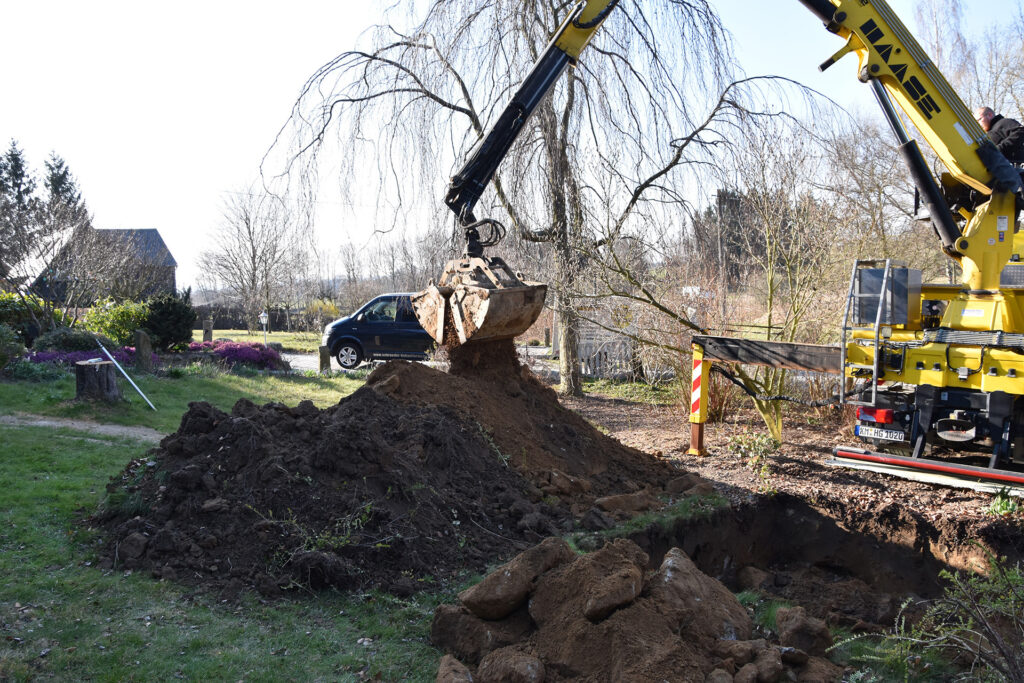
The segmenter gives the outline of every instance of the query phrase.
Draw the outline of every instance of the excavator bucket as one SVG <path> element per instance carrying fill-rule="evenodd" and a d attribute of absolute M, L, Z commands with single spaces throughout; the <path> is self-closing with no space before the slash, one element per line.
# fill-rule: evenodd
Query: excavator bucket
<path fill-rule="evenodd" d="M 444 345 L 446 329 L 454 331 L 449 299 L 454 290 L 449 287 L 440 288 L 431 282 L 427 288 L 413 295 L 412 302 L 414 312 L 421 326 L 440 345 Z"/>
<path fill-rule="evenodd" d="M 422 327 L 442 346 L 455 346 L 472 341 L 495 340 L 515 337 L 526 331 L 536 320 L 542 311 L 547 289 L 546 284 L 523 281 L 520 275 L 514 274 L 501 259 L 472 257 L 450 261 L 446 266 L 439 283 L 430 285 L 412 297 L 413 308 Z"/>

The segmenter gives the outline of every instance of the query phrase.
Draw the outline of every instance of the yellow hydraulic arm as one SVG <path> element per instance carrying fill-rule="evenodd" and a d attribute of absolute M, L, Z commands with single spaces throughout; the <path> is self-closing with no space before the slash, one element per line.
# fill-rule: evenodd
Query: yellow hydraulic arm
<path fill-rule="evenodd" d="M 859 60 L 859 79 L 865 82 L 875 79 L 880 82 L 888 94 L 903 110 L 956 179 L 962 183 L 988 194 L 991 175 L 975 151 L 987 137 L 972 114 L 900 20 L 883 0 L 873 0 L 864 4 L 858 0 L 833 3 L 823 0 L 812 4 L 826 7 L 832 16 L 824 19 L 829 29 L 847 41 L 845 46 L 822 65 L 823 70 L 849 52 L 854 52 Z"/>
<path fill-rule="evenodd" d="M 1020 189 L 1020 175 L 990 142 L 973 115 L 884 0 L 800 0 L 825 23 L 827 29 L 845 39 L 847 43 L 821 66 L 823 71 L 849 52 L 855 53 L 859 61 L 859 80 L 873 84 L 884 113 L 900 139 L 901 151 L 925 199 L 947 254 L 962 264 L 965 288 L 970 291 L 998 291 L 1001 271 L 1011 258 L 1019 259 L 1023 250 L 1013 240 L 1017 193 Z M 895 101 L 949 170 L 953 179 L 990 200 L 967 212 L 968 222 L 962 232 L 955 224 L 944 199 L 914 142 L 910 141 L 890 105 Z"/>
<path fill-rule="evenodd" d="M 619 0 L 582 0 L 574 4 L 512 99 L 470 152 L 461 168 L 452 176 L 444 202 L 456 216 L 465 235 L 465 248 L 461 257 L 448 261 L 440 278 L 412 297 L 413 307 L 420 325 L 441 345 L 456 345 L 474 341 L 510 339 L 524 332 L 535 322 L 543 307 L 547 285 L 526 281 L 498 257 L 485 257 L 484 249 L 498 243 L 505 231 L 501 224 L 489 218 L 478 220 L 474 214 L 474 207 L 531 115 L 570 65 L 575 65 L 581 53 Z M 487 226 L 489 234 L 483 238 L 480 229 Z"/>

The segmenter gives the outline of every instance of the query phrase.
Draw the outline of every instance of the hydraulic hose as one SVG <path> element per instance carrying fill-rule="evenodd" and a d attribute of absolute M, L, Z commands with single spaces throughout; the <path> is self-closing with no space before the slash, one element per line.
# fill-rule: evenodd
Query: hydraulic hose
<path fill-rule="evenodd" d="M 947 254 L 959 256 L 954 247 L 961 234 L 952 217 L 951 212 L 926 162 L 916 141 L 911 140 L 897 147 L 907 166 L 910 174 L 927 208 L 934 227 Z"/>
<path fill-rule="evenodd" d="M 910 139 L 881 82 L 876 79 L 871 79 L 870 83 L 874 94 L 883 114 L 899 142 L 898 150 L 908 168 L 910 174 L 924 201 L 936 231 L 942 243 L 944 251 L 953 258 L 960 258 L 955 245 L 962 234 L 953 219 L 949 206 L 925 160 L 916 141 Z"/>
<path fill-rule="evenodd" d="M 802 4 L 826 24 L 831 24 L 837 7 L 827 0 L 799 0 Z"/>

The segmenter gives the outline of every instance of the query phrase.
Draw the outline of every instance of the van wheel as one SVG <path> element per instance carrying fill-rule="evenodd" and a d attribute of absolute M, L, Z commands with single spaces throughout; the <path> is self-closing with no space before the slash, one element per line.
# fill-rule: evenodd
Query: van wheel
<path fill-rule="evenodd" d="M 343 369 L 350 370 L 358 366 L 362 360 L 362 353 L 359 347 L 355 344 L 346 342 L 341 345 L 336 352 L 335 357 L 338 363 Z"/>

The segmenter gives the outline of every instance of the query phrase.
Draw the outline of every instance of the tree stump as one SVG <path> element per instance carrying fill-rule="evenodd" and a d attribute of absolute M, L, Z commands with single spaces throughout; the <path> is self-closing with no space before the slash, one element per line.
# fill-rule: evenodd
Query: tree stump
<path fill-rule="evenodd" d="M 323 374 L 331 372 L 331 356 L 329 347 L 325 346 L 319 346 L 318 350 L 319 352 L 319 373 Z"/>
<path fill-rule="evenodd" d="M 142 330 L 136 330 L 134 334 L 135 355 L 134 360 L 134 365 L 136 370 L 141 373 L 151 373 L 153 368 L 152 365 L 152 343 L 148 334 Z"/>
<path fill-rule="evenodd" d="M 75 367 L 76 377 L 76 400 L 97 399 L 112 403 L 121 401 L 123 397 L 116 378 L 117 371 L 113 363 L 109 361 L 92 362 L 88 361 L 77 362 Z"/>
<path fill-rule="evenodd" d="M 213 342 L 213 328 L 214 322 L 212 318 L 210 319 L 205 319 L 203 322 L 203 342 Z"/>

